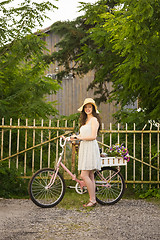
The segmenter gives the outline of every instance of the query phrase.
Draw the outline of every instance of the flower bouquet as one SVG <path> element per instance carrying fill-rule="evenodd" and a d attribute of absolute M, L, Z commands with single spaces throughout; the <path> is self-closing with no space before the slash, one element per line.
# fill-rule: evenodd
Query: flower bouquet
<path fill-rule="evenodd" d="M 123 144 L 119 145 L 120 144 L 116 144 L 106 150 L 106 153 L 108 157 L 121 157 L 128 162 L 130 159 L 128 149 L 123 146 Z"/>

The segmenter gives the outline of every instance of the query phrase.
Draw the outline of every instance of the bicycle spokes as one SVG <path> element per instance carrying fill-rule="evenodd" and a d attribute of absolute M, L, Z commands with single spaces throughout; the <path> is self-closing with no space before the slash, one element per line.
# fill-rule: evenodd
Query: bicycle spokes
<path fill-rule="evenodd" d="M 96 192 L 96 196 L 97 200 L 100 204 L 113 204 L 120 200 L 123 194 L 125 186 L 124 180 L 122 176 L 118 170 L 110 167 L 105 167 L 100 171 L 95 173 Z"/>
<path fill-rule="evenodd" d="M 52 207 L 58 204 L 62 199 L 64 195 L 65 191 L 65 185 L 63 177 L 62 177 L 58 172 L 56 176 L 54 169 L 41 169 L 34 174 L 29 184 L 29 193 L 32 201 L 37 205 L 41 207 Z M 54 179 L 54 184 L 53 182 Z"/>

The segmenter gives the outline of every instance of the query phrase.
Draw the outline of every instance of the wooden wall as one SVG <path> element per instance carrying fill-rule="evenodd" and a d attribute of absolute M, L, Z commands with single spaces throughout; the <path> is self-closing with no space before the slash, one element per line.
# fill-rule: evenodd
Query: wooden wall
<path fill-rule="evenodd" d="M 57 101 L 57 108 L 61 116 L 62 115 L 69 115 L 77 112 L 77 109 L 81 106 L 83 102 L 86 97 L 90 97 L 94 98 L 94 95 L 92 90 L 87 91 L 87 87 L 94 77 L 94 72 L 92 71 L 87 74 L 81 78 L 80 79 L 77 75 L 75 78 L 69 77 L 64 78 L 61 85 L 62 89 L 60 89 L 56 95 L 53 95 L 47 96 L 48 101 Z M 103 103 L 97 108 L 100 112 L 102 118 L 102 122 L 105 124 L 105 128 L 109 127 L 111 121 L 112 123 L 113 121 L 112 114 L 116 112 L 117 108 L 114 104 L 115 103 Z M 52 32 L 51 32 L 49 28 L 46 31 L 48 35 L 43 39 L 47 42 L 47 47 L 50 51 L 50 53 L 54 51 L 57 51 L 59 49 L 56 49 L 55 44 L 59 41 L 59 37 Z M 55 74 L 58 69 L 58 65 L 56 64 L 51 64 L 47 74 Z M 111 88 L 111 84 L 109 84 L 108 87 Z"/>

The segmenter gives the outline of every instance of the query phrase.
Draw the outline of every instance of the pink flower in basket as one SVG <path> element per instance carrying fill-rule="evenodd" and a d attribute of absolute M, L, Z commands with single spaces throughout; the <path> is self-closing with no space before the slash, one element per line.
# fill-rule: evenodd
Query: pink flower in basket
<path fill-rule="evenodd" d="M 123 146 L 123 142 L 121 145 L 117 144 L 114 145 L 106 150 L 107 156 L 110 157 L 121 157 L 128 162 L 130 160 L 129 153 L 128 149 Z"/>

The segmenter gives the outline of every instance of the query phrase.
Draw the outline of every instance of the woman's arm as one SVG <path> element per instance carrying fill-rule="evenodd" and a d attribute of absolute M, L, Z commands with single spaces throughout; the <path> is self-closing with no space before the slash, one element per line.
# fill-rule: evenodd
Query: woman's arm
<path fill-rule="evenodd" d="M 97 117 L 96 119 L 95 117 L 91 119 L 91 128 L 92 132 L 91 130 L 91 136 L 83 137 L 82 137 L 79 135 L 76 136 L 78 140 L 79 139 L 80 140 L 91 141 L 96 139 L 99 126 L 99 121 L 98 123 Z"/>

